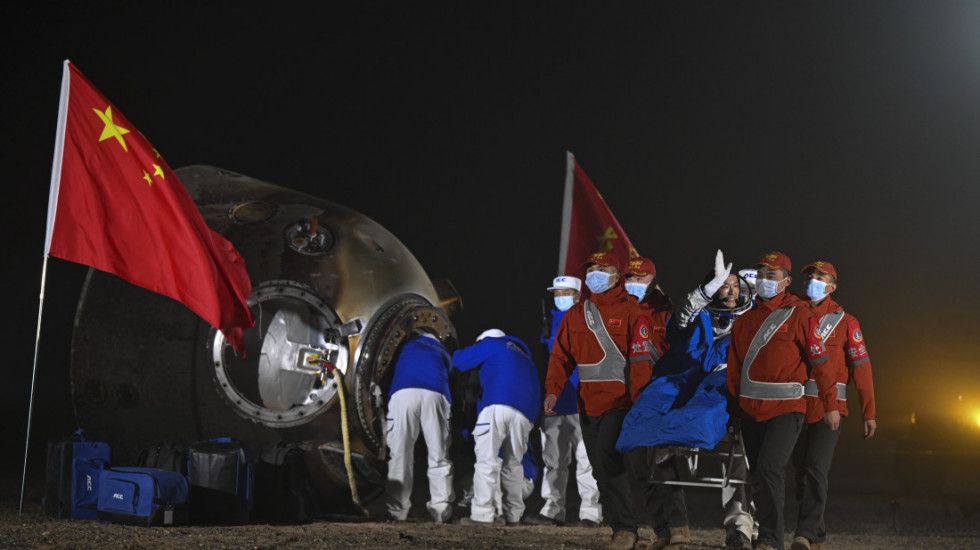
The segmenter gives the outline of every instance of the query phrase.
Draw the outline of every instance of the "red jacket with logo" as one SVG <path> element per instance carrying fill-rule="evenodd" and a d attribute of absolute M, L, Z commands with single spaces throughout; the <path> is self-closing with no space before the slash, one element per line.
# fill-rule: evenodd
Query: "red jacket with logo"
<path fill-rule="evenodd" d="M 657 350 L 659 356 L 662 356 L 667 350 L 669 346 L 666 337 L 666 329 L 667 321 L 672 313 L 672 306 L 668 298 L 667 300 L 659 300 L 655 303 L 641 302 L 638 305 L 650 323 L 650 331 L 649 338 L 653 348 Z"/>
<path fill-rule="evenodd" d="M 806 403 L 804 398 L 763 400 L 742 396 L 740 391 L 743 362 L 754 336 L 771 313 L 777 309 L 790 306 L 796 306 L 787 320 L 773 335 L 768 344 L 759 351 L 749 370 L 751 379 L 758 382 L 795 382 L 804 384 L 811 374 L 809 365 L 814 365 L 812 374 L 817 382 L 821 397 L 832 404 L 836 399 L 833 372 L 829 369 L 821 369 L 820 365 L 826 361 L 826 354 L 820 341 L 814 336 L 817 326 L 808 305 L 796 296 L 784 291 L 770 300 L 758 299 L 752 309 L 738 317 L 733 323 L 728 354 L 727 381 L 730 394 L 738 396 L 741 409 L 750 417 L 760 422 L 781 415 L 794 412 L 806 413 Z"/>
<path fill-rule="evenodd" d="M 862 419 L 867 420 L 875 420 L 875 405 L 871 364 L 859 323 L 853 315 L 846 313 L 834 329 L 824 340 L 828 358 L 827 366 L 835 372 L 835 383 L 847 384 L 849 379 L 853 379 L 861 405 Z M 843 308 L 829 296 L 816 304 L 810 303 L 811 312 L 817 320 L 829 313 L 839 311 Z M 806 396 L 807 406 L 807 423 L 813 423 L 822 419 L 826 409 L 821 400 L 815 397 Z M 848 412 L 846 400 L 837 400 L 836 407 L 842 415 L 846 416 Z"/>
<path fill-rule="evenodd" d="M 625 377 L 628 384 L 616 381 L 580 381 L 578 391 L 579 411 L 589 416 L 598 416 L 612 409 L 629 409 L 644 387 L 651 380 L 652 370 L 650 334 L 649 322 L 641 310 L 620 285 L 599 294 L 592 293 L 587 299 L 596 304 L 604 325 L 611 338 L 627 362 Z M 567 380 L 577 365 L 598 363 L 603 359 L 604 353 L 596 337 L 588 327 L 585 320 L 583 303 L 576 304 L 566 312 L 559 326 L 551 352 L 545 386 L 545 393 L 559 395 Z"/>

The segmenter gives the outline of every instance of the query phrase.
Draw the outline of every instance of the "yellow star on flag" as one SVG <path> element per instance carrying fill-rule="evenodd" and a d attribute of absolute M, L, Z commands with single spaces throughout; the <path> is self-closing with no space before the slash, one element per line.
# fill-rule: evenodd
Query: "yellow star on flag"
<path fill-rule="evenodd" d="M 165 179 L 164 174 L 160 165 L 154 164 L 153 163 L 154 168 L 154 172 L 153 174 L 154 176 L 158 176 L 162 179 Z"/>
<path fill-rule="evenodd" d="M 111 104 L 103 112 L 93 108 L 93 110 L 103 122 L 105 126 L 99 139 L 100 142 L 113 137 L 118 141 L 125 151 L 129 152 L 123 136 L 131 131 L 115 124 L 112 120 Z"/>
<path fill-rule="evenodd" d="M 152 186 L 152 179 L 150 175 L 144 170 L 143 171 L 143 179 L 147 182 L 149 186 Z"/>
<path fill-rule="evenodd" d="M 609 225 L 604 233 L 596 237 L 597 241 L 599 241 L 599 250 L 613 250 L 614 246 L 613 247 L 612 239 L 617 239 L 618 237 L 613 227 Z"/>

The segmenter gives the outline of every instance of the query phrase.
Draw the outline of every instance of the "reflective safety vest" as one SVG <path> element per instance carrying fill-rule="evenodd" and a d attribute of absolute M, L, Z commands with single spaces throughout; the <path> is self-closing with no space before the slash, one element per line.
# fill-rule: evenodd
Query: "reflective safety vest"
<path fill-rule="evenodd" d="M 838 311 L 826 314 L 820 320 L 818 327 L 818 335 L 821 340 L 825 340 L 833 331 L 843 318 L 845 313 L 842 309 Z M 819 390 L 816 381 L 811 378 L 804 385 L 804 395 L 814 397 L 819 397 Z M 846 383 L 836 382 L 837 395 L 837 399 L 846 401 Z"/>
<path fill-rule="evenodd" d="M 604 354 L 602 360 L 594 364 L 578 364 L 579 382 L 595 382 L 614 381 L 626 384 L 626 369 L 627 361 L 607 331 L 597 307 L 590 299 L 584 302 L 584 315 L 587 327 L 595 336 L 599 343 Z"/>
<path fill-rule="evenodd" d="M 801 399 L 804 394 L 804 385 L 797 382 L 763 382 L 752 380 L 750 374 L 751 365 L 761 349 L 768 344 L 774 334 L 791 316 L 796 306 L 790 306 L 775 310 L 768 316 L 754 336 L 746 354 L 741 374 L 740 391 L 741 397 L 763 400 L 778 400 Z"/>

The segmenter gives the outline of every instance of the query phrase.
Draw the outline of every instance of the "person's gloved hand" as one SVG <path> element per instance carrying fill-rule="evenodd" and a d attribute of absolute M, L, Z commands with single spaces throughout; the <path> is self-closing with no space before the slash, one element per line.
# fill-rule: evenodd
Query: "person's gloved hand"
<path fill-rule="evenodd" d="M 718 250 L 716 255 L 714 271 L 714 278 L 704 285 L 704 294 L 710 299 L 726 281 L 731 272 L 732 267 L 732 263 L 725 265 L 722 251 Z"/>

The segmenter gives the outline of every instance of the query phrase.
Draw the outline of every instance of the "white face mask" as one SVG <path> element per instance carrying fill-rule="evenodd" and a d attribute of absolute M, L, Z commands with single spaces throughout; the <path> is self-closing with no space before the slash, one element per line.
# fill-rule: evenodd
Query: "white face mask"
<path fill-rule="evenodd" d="M 626 291 L 630 294 L 636 297 L 638 301 L 642 301 L 648 289 L 648 285 L 643 283 L 629 282 L 624 284 Z"/>
<path fill-rule="evenodd" d="M 574 296 L 555 296 L 554 301 L 557 309 L 561 311 L 566 311 L 575 304 L 574 300 L 575 300 Z"/>
<path fill-rule="evenodd" d="M 756 288 L 757 293 L 762 299 L 767 300 L 771 299 L 779 294 L 778 285 L 787 279 L 785 278 L 779 281 L 774 281 L 766 279 L 757 279 Z"/>
<path fill-rule="evenodd" d="M 585 282 L 587 286 L 593 293 L 600 294 L 608 290 L 611 286 L 610 282 L 611 278 L 611 274 L 601 271 L 593 271 L 587 273 Z"/>
<path fill-rule="evenodd" d="M 826 289 L 827 284 L 816 279 L 810 279 L 807 284 L 806 293 L 812 301 L 817 301 L 821 300 L 827 296 Z"/>

